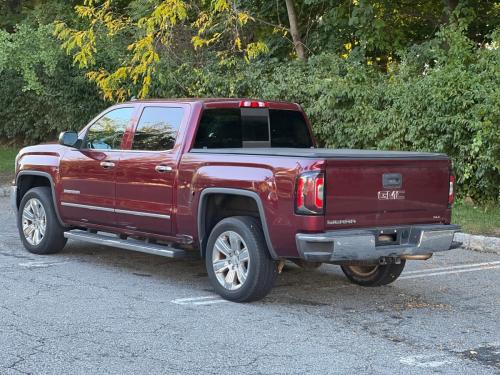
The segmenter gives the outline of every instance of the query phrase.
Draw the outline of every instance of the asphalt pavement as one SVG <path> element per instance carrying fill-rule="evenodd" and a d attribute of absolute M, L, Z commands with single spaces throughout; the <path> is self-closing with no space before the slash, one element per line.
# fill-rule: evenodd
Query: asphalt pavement
<path fill-rule="evenodd" d="M 391 285 L 378 288 L 363 288 L 349 283 L 338 266 L 324 265 L 313 271 L 302 270 L 294 265 L 287 265 L 269 296 L 258 303 L 240 304 L 224 301 L 212 292 L 202 260 L 176 260 L 71 241 L 60 254 L 38 257 L 25 251 L 18 237 L 14 215 L 6 198 L 0 198 L 0 374 L 344 374 L 500 374 L 500 255 L 460 249 L 436 255 L 428 261 L 409 261 L 400 279 Z"/>

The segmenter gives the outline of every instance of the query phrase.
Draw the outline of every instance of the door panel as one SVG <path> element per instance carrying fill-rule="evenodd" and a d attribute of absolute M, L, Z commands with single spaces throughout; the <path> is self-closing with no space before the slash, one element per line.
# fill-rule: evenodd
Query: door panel
<path fill-rule="evenodd" d="M 113 210 L 115 197 L 115 168 L 100 166 L 104 162 L 117 164 L 115 158 L 118 154 L 114 152 L 106 152 L 95 150 L 72 150 L 66 153 L 60 163 L 60 171 L 62 188 L 61 197 L 61 214 L 63 218 L 78 221 L 88 222 L 100 224 L 108 224 L 114 222 L 115 218 Z"/>
<path fill-rule="evenodd" d="M 132 150 L 122 152 L 116 176 L 116 220 L 119 226 L 129 229 L 163 235 L 172 235 L 172 221 L 174 213 L 173 196 L 176 174 L 179 144 L 177 137 L 178 130 L 182 122 L 184 114 L 184 108 L 172 106 L 148 104 L 143 107 L 141 115 L 134 133 L 131 146 Z"/>
<path fill-rule="evenodd" d="M 60 162 L 60 174 L 62 187 L 61 196 L 61 215 L 63 219 L 88 223 L 111 225 L 116 219 L 114 210 L 115 202 L 115 176 L 119 161 L 124 134 L 131 121 L 135 108 L 131 106 L 120 106 L 106 111 L 81 133 L 81 149 L 72 149 L 64 155 Z"/>
<path fill-rule="evenodd" d="M 171 234 L 172 199 L 175 173 L 175 160 L 172 154 L 164 152 L 126 152 L 122 153 L 116 177 L 116 218 L 118 225 L 129 229 L 165 235 Z M 156 166 L 162 166 L 165 171 L 158 171 Z"/>

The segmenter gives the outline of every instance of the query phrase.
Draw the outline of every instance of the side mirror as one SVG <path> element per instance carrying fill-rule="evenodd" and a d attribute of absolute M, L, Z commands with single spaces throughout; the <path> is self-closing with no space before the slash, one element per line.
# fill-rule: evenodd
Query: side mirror
<path fill-rule="evenodd" d="M 78 141 L 78 135 L 76 132 L 72 131 L 64 131 L 66 132 L 61 132 L 59 136 L 59 143 L 64 146 L 72 147 L 76 147 L 75 146 Z"/>

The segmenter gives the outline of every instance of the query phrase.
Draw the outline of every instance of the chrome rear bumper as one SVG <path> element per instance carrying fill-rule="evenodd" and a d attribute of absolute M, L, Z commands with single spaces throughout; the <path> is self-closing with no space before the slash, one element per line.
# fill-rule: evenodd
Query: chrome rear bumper
<path fill-rule="evenodd" d="M 427 224 L 429 225 L 419 225 L 395 227 L 373 228 L 329 231 L 322 233 L 306 234 L 300 233 L 296 234 L 296 242 L 300 257 L 308 261 L 323 262 L 358 261 L 375 261 L 385 257 L 398 258 L 413 255 L 421 255 L 450 250 L 460 246 L 461 243 L 453 242 L 454 233 L 461 228 L 456 225 Z M 394 237 L 394 241 L 389 243 L 382 243 L 377 240 L 381 234 L 389 234 Z"/>

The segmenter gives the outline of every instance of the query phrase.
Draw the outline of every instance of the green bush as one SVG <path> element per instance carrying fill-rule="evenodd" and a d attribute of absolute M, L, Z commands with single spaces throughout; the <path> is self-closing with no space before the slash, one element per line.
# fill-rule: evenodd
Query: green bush
<path fill-rule="evenodd" d="M 72 66 L 71 59 L 61 50 L 57 41 L 53 38 L 51 25 L 33 26 L 23 24 L 18 27 L 16 33 L 9 33 L 0 29 L 0 108 L 0 143 L 8 143 L 29 144 L 54 139 L 58 132 L 71 129 L 78 130 L 107 105 L 101 99 L 97 90 L 78 69 Z"/>
<path fill-rule="evenodd" d="M 457 27 L 441 31 L 436 39 L 414 51 L 407 52 L 400 64 L 389 65 L 387 73 L 364 63 L 356 55 L 346 60 L 333 55 L 321 55 L 311 58 L 306 65 L 297 62 L 253 72 L 255 84 L 252 94 L 256 96 L 296 101 L 302 104 L 310 117 L 316 134 L 321 144 L 328 147 L 444 152 L 451 156 L 457 178 L 458 193 L 462 196 L 470 196 L 477 201 L 498 201 L 500 192 L 500 82 L 499 78 L 500 54 L 497 46 L 475 47 Z"/>
<path fill-rule="evenodd" d="M 478 201 L 498 201 L 500 181 L 500 71 L 499 33 L 491 35 L 490 45 L 475 45 L 458 25 L 451 25 L 438 33 L 434 39 L 401 52 L 397 61 L 382 67 L 366 64 L 367 58 L 362 49 L 354 49 L 346 60 L 333 53 L 318 54 L 305 62 L 268 58 L 248 64 L 236 58 L 222 62 L 210 56 L 204 56 L 205 64 L 181 63 L 167 59 L 161 60 L 151 91 L 151 97 L 256 97 L 300 102 L 311 119 L 315 133 L 321 145 L 328 147 L 446 152 L 453 158 L 459 196 L 469 196 Z M 94 86 L 87 81 L 82 72 L 73 67 L 51 34 L 50 26 L 21 26 L 15 34 L 0 32 L 0 138 L 0 142 L 16 139 L 24 143 L 32 143 L 53 138 L 60 130 L 80 128 L 100 110 L 110 104 L 101 100 Z M 114 56 L 110 47 L 107 65 L 119 64 L 119 57 Z"/>

